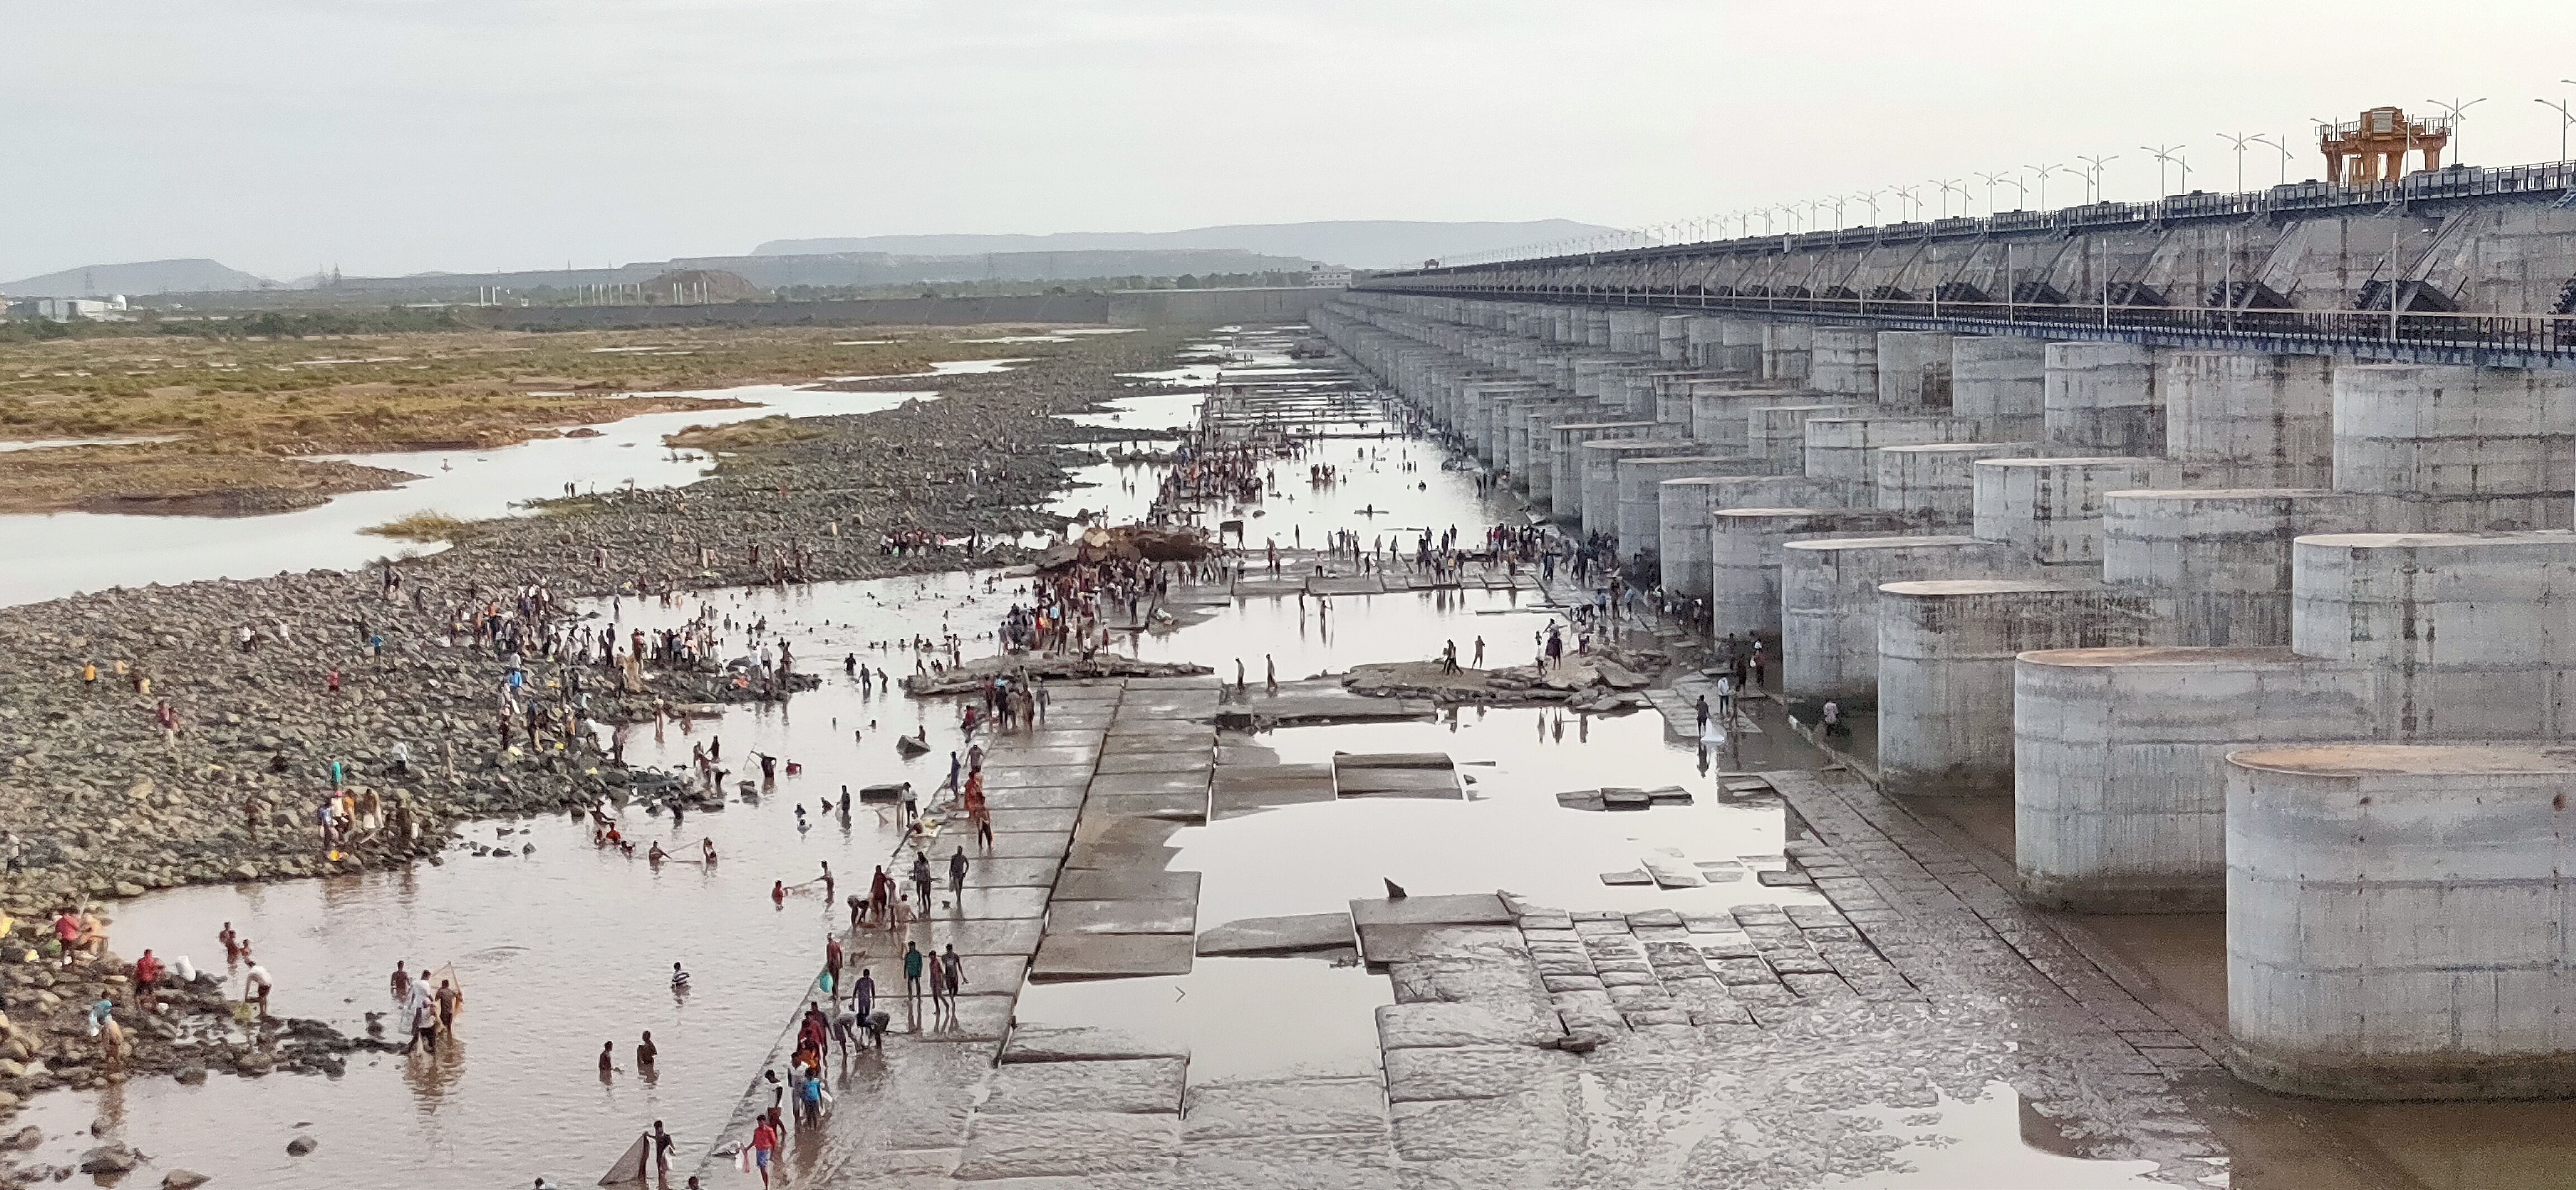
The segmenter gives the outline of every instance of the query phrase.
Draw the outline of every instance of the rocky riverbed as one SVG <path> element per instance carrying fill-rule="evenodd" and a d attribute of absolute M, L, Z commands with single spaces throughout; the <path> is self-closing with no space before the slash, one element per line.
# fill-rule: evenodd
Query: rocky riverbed
<path fill-rule="evenodd" d="M 1007 372 L 942 377 L 942 397 L 872 414 L 809 419 L 822 434 L 748 448 L 691 487 L 554 501 L 535 515 L 480 523 L 448 551 L 399 564 L 402 587 L 388 594 L 381 573 L 316 571 L 261 579 L 116 589 L 0 611 L 0 748 L 0 819 L 23 852 L 0 881 L 0 910 L 20 919 L 1 951 L 0 982 L 13 1010 L 37 971 L 22 959 L 33 933 L 56 910 L 173 885 L 321 875 L 413 860 L 472 862 L 456 830 L 473 818 L 565 810 L 622 792 L 634 779 L 586 738 L 501 741 L 493 725 L 494 690 L 505 667 L 489 648 L 442 641 L 450 608 L 539 586 L 559 602 L 588 595 L 650 600 L 669 592 L 779 581 L 859 578 L 1013 561 L 1029 555 L 998 540 L 1063 524 L 1043 509 L 1073 467 L 1094 458 L 1071 444 L 1127 435 L 1058 420 L 1130 390 L 1117 375 L 1166 364 L 1183 340 L 1175 332 L 1082 338 Z M 640 687 L 582 674 L 595 718 L 612 723 L 727 696 L 721 674 L 651 671 Z M 337 761 L 344 778 L 385 799 L 384 824 L 326 852 L 312 823 Z M 907 529 L 976 540 L 984 551 L 880 552 L 882 535 Z M 32 1052 L 53 1052 L 66 1037 L 32 1017 L 18 1022 Z M 542 687 L 576 678 L 566 667 L 530 657 L 528 677 Z M 50 1085 L 0 1066 L 0 1093 L 15 1098 Z M 917 387 L 917 377 L 845 384 Z M 238 643 L 243 626 L 253 627 L 256 649 Z"/>

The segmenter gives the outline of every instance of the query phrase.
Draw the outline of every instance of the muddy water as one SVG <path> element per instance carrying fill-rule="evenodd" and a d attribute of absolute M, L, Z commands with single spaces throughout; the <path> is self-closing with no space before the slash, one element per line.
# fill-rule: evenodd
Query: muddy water
<path fill-rule="evenodd" d="M 262 576 L 284 570 L 362 567 L 375 558 L 420 553 L 432 548 L 361 534 L 360 530 L 427 509 L 466 519 L 511 515 L 524 500 L 561 495 L 567 482 L 580 491 L 687 484 L 706 473 L 709 459 L 700 452 L 668 450 L 661 437 L 693 425 L 721 424 L 775 415 L 798 417 L 869 412 L 936 396 L 936 392 L 840 393 L 780 385 L 756 385 L 678 394 L 752 402 L 747 408 L 648 414 L 600 425 L 600 437 L 542 439 L 490 450 L 398 452 L 333 457 L 422 476 L 396 489 L 345 494 L 315 508 L 265 517 L 211 518 L 72 513 L 0 516 L 0 550 L 13 564 L 0 570 L 0 605 L 30 602 L 113 586 Z"/>

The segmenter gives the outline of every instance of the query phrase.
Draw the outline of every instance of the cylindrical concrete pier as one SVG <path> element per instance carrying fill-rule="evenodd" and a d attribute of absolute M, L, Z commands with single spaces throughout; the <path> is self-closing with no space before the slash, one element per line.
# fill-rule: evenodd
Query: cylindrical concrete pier
<path fill-rule="evenodd" d="M 1872 415 L 1840 418 L 1808 418 L 1804 428 L 1804 470 L 1808 476 L 1833 486 L 1844 506 L 1860 508 L 1877 507 L 1875 491 L 1879 463 L 1877 454 L 1882 448 L 1930 443 L 1967 441 L 1975 438 L 1975 424 L 1941 416 L 1912 417 Z"/>
<path fill-rule="evenodd" d="M 1812 328 L 1809 384 L 1832 398 L 1860 402 L 1875 402 L 1878 394 L 1878 333 L 1875 329 L 1834 326 L 1820 326 Z"/>
<path fill-rule="evenodd" d="M 1879 604 L 1879 760 L 1882 785 L 1892 792 L 1929 795 L 2009 794 L 2013 777 L 2014 662 L 2018 654 L 2031 649 L 2107 647 L 2137 643 L 2143 609 L 2138 600 L 2111 593 L 2095 583 L 2032 579 L 1903 581 L 1883 584 Z"/>
<path fill-rule="evenodd" d="M 2367 674 L 2354 665 L 2300 657 L 2288 648 L 2129 648 L 2025 651 L 2015 662 L 2014 741 L 2018 865 L 2025 897 L 2049 907 L 2100 913 L 2210 912 L 2224 908 L 2227 754 L 2246 747 L 2365 736 Z"/>
<path fill-rule="evenodd" d="M 1961 336 L 1952 338 L 1952 413 L 1979 422 L 1983 437 L 1995 441 L 2039 441 L 2044 437 L 2045 409 L 2045 342 L 2039 339 L 2002 336 L 1981 337 Z"/>
<path fill-rule="evenodd" d="M 1675 440 L 1638 437 L 1590 440 L 1580 444 L 1581 474 L 1581 527 L 1585 533 L 1617 534 L 1619 501 L 1618 467 L 1621 459 L 1680 454 L 1692 449 L 1691 444 Z M 1623 549 L 1624 556 L 1643 546 Z"/>
<path fill-rule="evenodd" d="M 2292 645 L 2302 654 L 2366 665 L 2373 671 L 2374 723 L 2381 737 L 2403 740 L 2495 739 L 2561 741 L 2576 737 L 2576 634 L 2569 631 L 2569 608 L 2576 607 L 2576 532 L 2553 530 L 2502 534 L 2348 534 L 2302 536 L 2293 545 Z"/>
<path fill-rule="evenodd" d="M 1720 509 L 1736 507 L 1803 507 L 1817 494 L 1816 485 L 1802 475 L 1756 477 L 1734 476 L 1706 476 L 1668 480 L 1658 486 L 1660 559 L 1662 583 L 1670 591 L 1693 599 L 1711 596 L 1711 514 Z"/>
<path fill-rule="evenodd" d="M 2289 645 L 2291 636 L 2293 542 L 2301 535 L 2343 533 L 2359 529 L 2364 502 L 2360 497 L 2319 490 L 2118 490 L 2105 494 L 2102 528 L 2102 577 L 2112 587 L 2146 596 L 2153 618 L 2149 642 L 2158 645 L 2205 647 Z"/>
<path fill-rule="evenodd" d="M 2372 524 L 2391 531 L 2423 532 L 2509 531 L 2566 527 L 2576 509 L 2576 371 L 2407 364 L 2346 364 L 2333 374 L 2334 488 L 2373 497 Z"/>
<path fill-rule="evenodd" d="M 1905 523 L 1920 531 L 1942 532 L 1970 530 L 1973 526 L 1975 462 L 1985 459 L 2030 457 L 2038 448 L 2033 442 L 1946 442 L 1882 447 L 1876 453 L 1877 480 L 1874 490 L 1877 508 L 1905 517 Z"/>
<path fill-rule="evenodd" d="M 2061 342 L 2046 346 L 2043 403 L 2044 440 L 2053 448 L 2103 455 L 2160 456 L 2166 447 L 2165 409 L 2157 386 L 2153 348 L 2120 342 Z"/>
<path fill-rule="evenodd" d="M 2327 356 L 2170 352 L 2159 359 L 2157 384 L 2165 406 L 2167 456 L 2180 464 L 2186 483 L 2236 488 L 2318 488 L 2333 482 L 2333 360 Z"/>
<path fill-rule="evenodd" d="M 1662 545 L 1662 485 L 1666 480 L 1756 473 L 1761 461 L 1735 456 L 1689 455 L 1687 444 L 1672 454 L 1623 458 L 1617 462 L 1618 507 L 1616 535 L 1623 558 L 1643 552 L 1660 556 Z M 1700 525 L 1707 524 L 1703 507 Z"/>
<path fill-rule="evenodd" d="M 1778 405 L 1792 397 L 1796 390 L 1768 382 L 1721 379 L 1699 379 L 1688 383 L 1689 437 L 1714 449 L 1730 451 L 1750 450 L 1750 415 L 1754 409 Z"/>
<path fill-rule="evenodd" d="M 2116 490 L 2170 487 L 2174 478 L 2172 465 L 2160 459 L 2123 457 L 1989 459 L 1974 463 L 1973 523 L 1975 536 L 2015 544 L 2041 566 L 2094 569 L 2102 559 L 2102 514 L 2106 493 Z"/>
<path fill-rule="evenodd" d="M 1839 537 L 1787 542 L 1781 549 L 1781 673 L 1783 693 L 1800 699 L 1834 699 L 1850 710 L 1875 706 L 1878 696 L 1878 588 L 1885 583 L 1910 580 L 2016 577 L 2026 569 L 2007 547 L 1963 535 Z"/>
<path fill-rule="evenodd" d="M 1687 315 L 1667 315 L 1657 319 L 1656 354 L 1660 360 L 1670 363 L 1688 363 L 1688 327 L 1693 318 Z"/>
<path fill-rule="evenodd" d="M 1582 444 L 1591 441 L 1643 437 L 1657 427 L 1657 423 L 1631 420 L 1558 422 L 1549 429 L 1549 498 L 1546 508 L 1553 519 L 1570 524 L 1580 524 L 1583 508 L 1583 472 L 1581 454 Z"/>
<path fill-rule="evenodd" d="M 1812 355 L 1812 326 L 1800 323 L 1764 323 L 1762 327 L 1762 378 L 1803 384 L 1809 379 Z"/>
<path fill-rule="evenodd" d="M 2558 749 L 2484 743 L 2446 746 L 2347 744 L 2239 751 L 2232 756 L 2226 812 L 2228 1049 L 2221 1059 L 2238 1077 L 2286 1093 L 2369 1100 L 2567 1097 L 2576 1089 L 2576 931 L 2569 928 L 2568 873 L 2576 867 L 2568 826 L 2576 788 L 2576 758 Z"/>
<path fill-rule="evenodd" d="M 1848 416 L 1863 411 L 1861 406 L 1833 404 L 1778 404 L 1753 406 L 1748 413 L 1748 454 L 1769 460 L 1784 471 L 1802 471 L 1804 467 L 1805 426 L 1811 418 Z"/>
<path fill-rule="evenodd" d="M 1716 511 L 1711 517 L 1710 547 L 1712 558 L 1712 632 L 1715 637 L 1737 634 L 1748 637 L 1776 638 L 1781 630 L 1781 547 L 1792 540 L 1873 532 L 1883 519 L 1876 511 L 1800 508 L 1739 508 Z"/>
<path fill-rule="evenodd" d="M 1945 411 L 1952 407 L 1954 337 L 1946 333 L 1919 331 L 1883 331 L 1878 334 L 1877 355 L 1878 405 L 1892 412 L 1920 410 Z"/>

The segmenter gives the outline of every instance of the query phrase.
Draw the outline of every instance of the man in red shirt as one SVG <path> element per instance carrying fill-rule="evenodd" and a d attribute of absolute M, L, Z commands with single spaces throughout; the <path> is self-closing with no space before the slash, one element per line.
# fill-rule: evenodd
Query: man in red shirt
<path fill-rule="evenodd" d="M 769 1168 L 773 1151 L 779 1137 L 765 1116 L 756 1124 L 752 1137 L 753 1159 L 765 1187 L 770 1184 Z"/>
<path fill-rule="evenodd" d="M 162 964 L 148 947 L 135 962 L 133 976 L 138 1008 L 143 1011 L 151 1011 L 154 988 L 162 971 Z"/>
<path fill-rule="evenodd" d="M 68 968 L 76 950 L 81 931 L 79 921 L 66 908 L 53 923 L 53 929 L 61 949 L 62 965 Z"/>

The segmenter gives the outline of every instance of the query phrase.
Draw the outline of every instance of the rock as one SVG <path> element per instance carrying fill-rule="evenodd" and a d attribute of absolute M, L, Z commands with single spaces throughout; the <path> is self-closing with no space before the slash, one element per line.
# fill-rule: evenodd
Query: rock
<path fill-rule="evenodd" d="M 141 1163 L 141 1155 L 126 1144 L 112 1143 L 94 1148 L 84 1153 L 78 1166 L 80 1172 L 95 1174 L 121 1174 L 130 1171 Z"/>
<path fill-rule="evenodd" d="M 211 1180 L 210 1176 L 183 1169 L 174 1169 L 166 1174 L 161 1184 L 163 1190 L 192 1190 L 196 1187 L 204 1185 Z"/>
<path fill-rule="evenodd" d="M 299 1136 L 289 1142 L 285 1149 L 290 1156 L 301 1156 L 306 1155 L 318 1148 L 318 1142 L 308 1136 Z"/>
<path fill-rule="evenodd" d="M 13 1079 L 24 1077 L 26 1073 L 26 1067 L 22 1062 L 12 1059 L 0 1059 L 0 1078 Z"/>
<path fill-rule="evenodd" d="M 205 1066 L 192 1064 L 181 1068 L 173 1074 L 174 1079 L 184 1085 L 201 1085 L 207 1080 L 208 1074 Z"/>
<path fill-rule="evenodd" d="M 0 1141 L 0 1146 L 21 1151 L 31 1151 L 41 1145 L 43 1138 L 42 1130 L 33 1125 L 23 1127 L 4 1141 Z"/>

